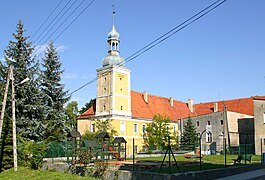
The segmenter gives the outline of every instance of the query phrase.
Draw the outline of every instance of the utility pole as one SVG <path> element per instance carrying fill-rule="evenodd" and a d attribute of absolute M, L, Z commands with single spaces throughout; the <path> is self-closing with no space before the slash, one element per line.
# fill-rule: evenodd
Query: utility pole
<path fill-rule="evenodd" d="M 13 150 L 14 166 L 14 171 L 17 171 L 17 148 L 16 131 L 16 126 L 15 109 L 15 94 L 14 79 L 13 70 L 13 66 L 11 66 L 10 69 L 10 75 L 12 82 L 12 115 L 13 131 Z"/>
<path fill-rule="evenodd" d="M 4 96 L 3 102 L 2 104 L 2 108 L 0 122 L 0 140 L 1 138 L 2 129 L 5 110 L 7 95 L 9 86 L 9 82 L 10 80 L 12 81 L 11 86 L 12 84 L 12 120 L 13 138 L 13 155 L 14 167 L 14 171 L 17 171 L 17 143 L 16 128 L 16 124 L 15 107 L 15 86 L 14 82 L 15 82 L 13 71 L 14 67 L 12 66 L 10 66 L 8 71 L 7 80 Z M 25 79 L 18 84 L 22 84 L 25 82 L 29 80 L 29 78 L 27 78 Z"/>
<path fill-rule="evenodd" d="M 9 87 L 10 76 L 11 66 L 8 71 L 7 80 L 4 94 L 4 98 L 2 103 L 2 107 L 0 121 L 0 140 L 1 138 L 3 123 L 4 116 L 6 104 L 7 96 L 8 89 Z"/>

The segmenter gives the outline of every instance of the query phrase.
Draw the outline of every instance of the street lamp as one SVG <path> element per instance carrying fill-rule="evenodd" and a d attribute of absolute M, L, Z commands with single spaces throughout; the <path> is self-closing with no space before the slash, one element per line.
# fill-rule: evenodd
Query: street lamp
<path fill-rule="evenodd" d="M 7 96 L 9 86 L 9 82 L 10 80 L 12 81 L 11 86 L 12 84 L 12 117 L 13 135 L 13 151 L 14 167 L 14 171 L 17 171 L 17 149 L 16 132 L 16 126 L 15 109 L 15 86 L 14 81 L 15 81 L 14 77 L 13 72 L 14 67 L 10 65 L 7 77 L 7 81 L 4 95 L 4 99 L 3 99 L 1 115 L 0 122 L 0 140 L 1 138 L 2 128 L 4 116 L 5 109 Z M 24 80 L 17 84 L 16 85 L 22 84 L 30 80 L 29 78 L 24 79 Z"/>

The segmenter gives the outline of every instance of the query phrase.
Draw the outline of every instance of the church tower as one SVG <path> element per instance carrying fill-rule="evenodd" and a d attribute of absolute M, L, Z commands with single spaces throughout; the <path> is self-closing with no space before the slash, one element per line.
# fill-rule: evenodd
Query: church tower
<path fill-rule="evenodd" d="M 96 117 L 121 116 L 131 116 L 131 101 L 130 78 L 130 70 L 125 67 L 125 59 L 119 55 L 119 42 L 120 44 L 119 34 L 116 29 L 114 21 L 115 12 L 113 10 L 113 23 L 111 32 L 108 33 L 108 54 L 103 60 L 102 68 L 97 69 L 97 86 L 96 109 Z"/>

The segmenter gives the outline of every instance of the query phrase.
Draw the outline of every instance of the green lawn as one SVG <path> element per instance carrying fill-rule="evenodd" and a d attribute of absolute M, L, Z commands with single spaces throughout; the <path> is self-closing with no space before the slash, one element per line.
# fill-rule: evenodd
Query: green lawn
<path fill-rule="evenodd" d="M 224 155 L 204 155 L 202 158 L 202 167 L 201 165 L 202 170 L 224 168 L 225 160 L 225 159 Z M 176 160 L 177 160 L 180 172 L 196 171 L 200 170 L 200 166 L 199 163 L 200 159 L 199 158 L 191 159 L 187 159 L 183 156 L 175 156 Z M 232 166 L 234 166 L 234 161 L 231 159 L 236 159 L 238 155 L 227 155 L 226 159 L 227 161 L 227 167 Z M 153 157 L 137 158 L 134 160 L 161 161 L 163 160 L 163 155 L 159 157 Z M 163 167 L 161 172 L 164 173 L 172 173 L 177 172 L 177 168 L 175 167 L 171 167 L 171 169 L 167 167 Z M 252 155 L 252 159 L 251 163 L 260 163 L 261 161 L 261 156 L 259 155 Z M 192 162 L 197 161 L 198 163 L 194 165 L 181 165 L 181 161 L 183 161 Z M 154 172 L 159 172 L 159 168 L 158 168 L 151 170 Z M 240 165 L 244 165 L 245 162 L 242 159 L 241 163 L 243 163 Z M 173 161 L 174 161 L 172 155 L 171 157 L 171 161 Z M 168 161 L 168 157 L 167 155 L 166 161 Z M 176 163 L 172 162 L 172 165 Z M 246 163 L 249 164 L 249 162 Z M 237 166 L 239 165 L 238 163 Z"/>
<path fill-rule="evenodd" d="M 43 180 L 41 179 L 48 180 L 62 180 L 60 179 L 67 180 L 85 179 L 87 180 L 99 180 L 95 178 L 93 178 L 81 177 L 81 176 L 64 173 L 48 171 L 36 170 L 32 170 L 28 168 L 24 167 L 19 167 L 17 172 L 14 172 L 14 169 L 10 169 L 0 173 L 0 179 L 3 180 L 27 180 L 31 179 L 36 180 Z"/>

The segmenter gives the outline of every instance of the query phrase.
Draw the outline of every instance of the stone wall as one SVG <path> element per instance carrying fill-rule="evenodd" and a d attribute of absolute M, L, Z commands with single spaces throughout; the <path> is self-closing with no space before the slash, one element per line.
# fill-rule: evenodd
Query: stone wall
<path fill-rule="evenodd" d="M 254 119 L 255 137 L 255 153 L 259 155 L 261 154 L 261 150 L 263 152 L 265 152 L 265 124 L 264 120 L 265 106 L 265 101 L 263 100 L 254 100 Z M 262 147 L 261 145 L 262 143 Z"/>

